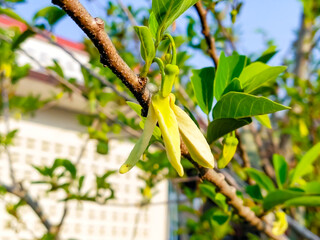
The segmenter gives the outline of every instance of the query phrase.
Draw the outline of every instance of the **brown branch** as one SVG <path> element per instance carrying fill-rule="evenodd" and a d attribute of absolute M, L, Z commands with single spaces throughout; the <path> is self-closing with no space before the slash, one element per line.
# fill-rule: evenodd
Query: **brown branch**
<path fill-rule="evenodd" d="M 225 180 L 225 176 L 221 173 L 217 173 L 215 170 L 206 168 L 200 166 L 191 159 L 188 155 L 183 155 L 196 166 L 200 173 L 201 179 L 208 181 L 214 184 L 218 189 L 221 193 L 229 199 L 229 203 L 238 213 L 241 217 L 247 221 L 250 225 L 255 227 L 258 230 L 265 233 L 269 237 L 273 239 L 287 239 L 282 236 L 277 236 L 273 234 L 270 226 L 262 220 L 256 216 L 254 212 L 250 208 L 243 205 L 243 200 L 239 198 L 236 194 L 236 189 L 228 184 Z"/>
<path fill-rule="evenodd" d="M 101 57 L 100 60 L 102 64 L 110 68 L 112 71 L 123 83 L 133 94 L 143 109 L 142 113 L 145 117 L 147 114 L 150 94 L 146 88 L 147 78 L 142 78 L 136 75 L 124 61 L 119 55 L 118 53 L 104 29 L 104 23 L 102 19 L 92 17 L 78 0 L 52 0 L 52 3 L 61 7 L 77 24 L 87 35 L 98 49 Z"/>
<path fill-rule="evenodd" d="M 52 0 L 53 3 L 63 8 L 67 13 L 81 28 L 93 42 L 98 49 L 101 55 L 101 62 L 109 67 L 133 93 L 145 111 L 149 103 L 149 92 L 145 89 L 146 79 L 142 79 L 136 76 L 128 66 L 121 58 L 118 54 L 107 34 L 105 33 L 102 20 L 98 19 L 93 19 L 86 10 L 79 2 L 78 0 Z M 207 180 L 219 188 L 220 192 L 226 196 L 230 201 L 229 203 L 238 211 L 239 215 L 249 222 L 253 226 L 257 228 L 258 230 L 263 232 L 268 236 L 274 239 L 283 239 L 283 237 L 273 235 L 270 227 L 254 214 L 249 207 L 245 207 L 242 200 L 236 195 L 236 189 L 228 185 L 223 174 L 219 174 L 212 169 L 209 169 L 198 166 L 190 157 L 184 144 L 182 142 L 181 149 L 182 154 L 190 160 L 198 169 L 202 180 Z"/>
<path fill-rule="evenodd" d="M 33 200 L 31 196 L 25 191 L 21 185 L 14 185 L 10 186 L 0 182 L 0 186 L 3 186 L 6 190 L 8 192 L 24 200 L 27 204 L 34 212 L 39 218 L 42 223 L 45 227 L 49 233 L 51 233 L 53 229 L 51 224 L 48 219 L 44 214 L 37 201 Z"/>
<path fill-rule="evenodd" d="M 200 0 L 195 5 L 195 7 L 199 16 L 201 22 L 202 28 L 202 33 L 204 36 L 208 46 L 208 50 L 207 51 L 208 53 L 212 59 L 215 67 L 217 68 L 219 59 L 217 53 L 215 45 L 215 41 L 214 37 L 212 37 L 210 33 L 210 29 L 206 18 L 207 12 L 203 7 L 203 6 Z"/>

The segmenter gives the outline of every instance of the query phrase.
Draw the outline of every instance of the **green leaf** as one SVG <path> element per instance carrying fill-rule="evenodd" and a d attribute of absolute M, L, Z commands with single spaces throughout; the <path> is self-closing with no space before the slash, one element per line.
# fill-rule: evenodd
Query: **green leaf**
<path fill-rule="evenodd" d="M 220 99 L 217 103 L 213 109 L 213 119 L 228 118 L 241 118 L 272 113 L 283 110 L 289 109 L 290 108 L 272 101 L 264 97 L 259 97 L 255 96 L 245 93 L 233 92 L 229 92 Z"/>
<path fill-rule="evenodd" d="M 108 154 L 109 148 L 108 142 L 104 141 L 99 141 L 97 145 L 97 152 L 100 154 L 104 155 Z"/>
<path fill-rule="evenodd" d="M 164 31 L 182 14 L 189 8 L 197 2 L 199 0 L 153 0 L 152 3 L 152 12 L 153 12 L 158 24 L 157 33 L 158 31 L 158 36 L 161 36 Z"/>
<path fill-rule="evenodd" d="M 315 207 L 320 206 L 320 196 L 301 196 L 303 197 L 299 197 L 291 199 L 285 202 L 284 205 L 288 207 L 289 206 L 302 206 Z"/>
<path fill-rule="evenodd" d="M 192 70 L 193 76 L 192 74 L 191 81 L 195 94 L 198 104 L 202 111 L 208 115 L 212 108 L 213 98 L 213 86 L 215 74 L 215 69 L 212 67 L 206 67 L 208 68 L 204 68 L 197 70 Z"/>
<path fill-rule="evenodd" d="M 12 50 L 14 50 L 20 47 L 21 43 L 22 43 L 27 39 L 35 34 L 35 32 L 30 29 L 28 29 L 21 34 L 13 41 L 11 46 Z"/>
<path fill-rule="evenodd" d="M 249 124 L 252 122 L 252 118 L 241 118 L 237 119 L 229 118 L 223 118 L 219 119 L 215 119 L 209 124 L 207 132 L 207 140 L 209 144 L 221 137 L 239 128 Z"/>
<path fill-rule="evenodd" d="M 159 26 L 155 16 L 153 12 L 151 12 L 148 23 L 150 31 L 154 39 L 156 39 L 156 38 L 158 27 Z"/>
<path fill-rule="evenodd" d="M 142 107 L 138 104 L 133 102 L 127 101 L 126 102 L 130 108 L 136 112 L 140 117 L 142 117 L 141 113 Z"/>
<path fill-rule="evenodd" d="M 141 43 L 140 48 L 142 58 L 145 60 L 147 66 L 150 67 L 151 64 L 154 58 L 156 53 L 154 44 L 153 40 L 152 35 L 148 27 L 144 26 L 135 26 L 134 29 L 136 32 L 139 38 Z"/>
<path fill-rule="evenodd" d="M 271 122 L 269 116 L 266 114 L 262 115 L 259 115 L 255 116 L 256 120 L 257 120 L 264 126 L 270 129 L 272 128 Z"/>
<path fill-rule="evenodd" d="M 278 75 L 284 71 L 288 67 L 282 66 L 271 67 L 263 63 L 259 62 L 254 62 L 243 69 L 242 73 L 241 73 L 239 78 L 244 88 L 244 91 L 248 93 L 252 92 L 263 85 L 270 81 L 274 81 L 278 76 Z"/>
<path fill-rule="evenodd" d="M 34 21 L 40 18 L 42 18 L 46 19 L 48 23 L 51 27 L 53 26 L 66 15 L 65 11 L 57 7 L 53 6 L 49 6 L 40 10 L 34 15 L 33 20 Z"/>
<path fill-rule="evenodd" d="M 263 200 L 263 195 L 262 197 L 261 191 L 259 185 L 249 185 L 246 187 L 246 191 L 249 195 L 249 196 L 255 200 L 259 200 L 257 201 Z"/>
<path fill-rule="evenodd" d="M 226 87 L 234 78 L 239 77 L 242 71 L 246 64 L 247 60 L 246 56 L 240 55 L 238 55 L 235 51 L 232 56 L 226 57 L 224 53 L 223 51 L 220 56 L 218 68 L 216 73 L 216 77 L 214 83 L 214 95 L 218 102 Z"/>
<path fill-rule="evenodd" d="M 263 207 L 265 210 L 269 210 L 275 206 L 282 204 L 288 200 L 294 198 L 304 195 L 304 193 L 302 192 L 286 190 L 276 190 L 272 192 L 271 192 L 264 198 L 263 203 Z"/>
<path fill-rule="evenodd" d="M 47 68 L 52 70 L 57 73 L 60 77 L 64 78 L 64 73 L 62 68 L 56 59 L 53 59 L 54 65 L 55 66 L 51 66 L 47 67 Z"/>
<path fill-rule="evenodd" d="M 203 183 L 204 184 L 199 184 L 199 186 L 200 192 L 213 201 L 215 201 L 216 194 L 215 187 L 209 184 Z"/>
<path fill-rule="evenodd" d="M 276 180 L 279 188 L 282 189 L 284 184 L 286 181 L 288 174 L 288 167 L 287 163 L 282 155 L 274 154 L 273 157 L 273 165 L 275 170 Z"/>
<path fill-rule="evenodd" d="M 253 62 L 261 62 L 266 63 L 277 53 L 279 52 L 276 50 L 276 46 L 273 45 L 271 46 L 265 51 L 264 51 L 260 57 Z"/>
<path fill-rule="evenodd" d="M 7 8 L 2 8 L 1 6 L 0 10 L 0 14 L 3 14 L 8 16 L 25 24 L 28 26 L 30 25 L 27 22 L 11 9 Z"/>
<path fill-rule="evenodd" d="M 227 222 L 230 216 L 226 213 L 220 210 L 218 210 L 214 212 L 212 216 L 212 219 L 218 223 L 220 225 L 222 225 Z"/>
<path fill-rule="evenodd" d="M 262 172 L 252 168 L 248 168 L 245 170 L 249 177 L 251 178 L 262 188 L 263 188 L 269 192 L 275 190 L 274 184 L 273 183 L 271 179 L 266 175 Z"/>
<path fill-rule="evenodd" d="M 303 176 L 308 172 L 304 171 L 309 168 L 308 167 L 312 165 L 315 160 L 317 159 L 320 154 L 320 142 L 319 142 L 310 149 L 302 158 L 297 165 L 292 175 L 292 178 L 290 182 L 293 186 L 299 178 Z"/>
<path fill-rule="evenodd" d="M 313 182 L 309 182 L 305 185 L 301 187 L 306 193 L 311 194 L 319 194 L 320 196 L 320 182 L 318 181 L 311 181 Z"/>
<path fill-rule="evenodd" d="M 229 92 L 233 91 L 234 92 L 243 92 L 243 91 L 240 80 L 238 78 L 234 78 L 228 85 L 225 89 L 222 95 L 222 96 L 228 93 Z"/>

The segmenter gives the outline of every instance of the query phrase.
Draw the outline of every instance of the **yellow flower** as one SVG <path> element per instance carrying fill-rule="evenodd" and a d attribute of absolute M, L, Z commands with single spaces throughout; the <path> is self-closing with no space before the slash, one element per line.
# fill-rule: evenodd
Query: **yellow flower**
<path fill-rule="evenodd" d="M 286 215 L 285 213 L 281 211 L 277 211 L 275 214 L 276 219 L 273 223 L 272 232 L 273 234 L 279 236 L 277 235 L 282 235 L 286 231 L 288 227 L 288 223 L 286 219 Z"/>
<path fill-rule="evenodd" d="M 169 161 L 176 170 L 180 176 L 183 176 L 184 172 L 181 162 L 180 141 L 180 134 L 193 159 L 202 166 L 210 168 L 214 168 L 214 159 L 209 146 L 205 138 L 194 122 L 190 118 L 183 110 L 174 104 L 175 100 L 174 95 L 170 93 L 168 96 L 164 97 L 160 93 L 153 95 L 145 125 L 144 130 L 142 135 L 131 152 L 126 162 L 120 167 L 120 173 L 125 173 L 131 169 L 136 164 L 147 147 L 157 122 L 159 125 Z"/>

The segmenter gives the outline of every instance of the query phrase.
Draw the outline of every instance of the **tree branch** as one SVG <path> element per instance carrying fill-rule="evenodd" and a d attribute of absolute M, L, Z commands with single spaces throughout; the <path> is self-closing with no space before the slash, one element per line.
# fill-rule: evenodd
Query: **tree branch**
<path fill-rule="evenodd" d="M 98 49 L 100 53 L 100 60 L 102 64 L 110 68 L 112 71 L 123 83 L 133 94 L 141 106 L 143 110 L 142 115 L 146 116 L 147 114 L 150 95 L 148 90 L 146 88 L 147 78 L 142 78 L 136 75 L 124 61 L 119 55 L 118 53 L 104 29 L 104 23 L 102 19 L 92 17 L 78 0 L 52 0 L 52 3 L 61 7 L 77 24 L 87 35 Z"/>
<path fill-rule="evenodd" d="M 149 103 L 149 92 L 145 89 L 146 81 L 148 79 L 142 79 L 136 76 L 126 63 L 121 59 L 107 34 L 105 33 L 102 20 L 93 18 L 79 2 L 78 0 L 52 0 L 53 3 L 61 7 L 79 26 L 88 36 L 93 42 L 98 49 L 101 55 L 101 62 L 110 68 L 122 81 L 130 90 L 134 95 L 145 111 Z M 201 167 L 192 160 L 184 144 L 182 142 L 181 147 L 182 154 L 190 160 L 198 169 L 202 180 L 207 180 L 219 188 L 220 192 L 226 196 L 230 201 L 229 203 L 238 211 L 239 215 L 249 222 L 253 226 L 264 233 L 268 236 L 274 239 L 283 239 L 283 237 L 273 235 L 271 228 L 254 214 L 249 207 L 245 207 L 242 200 L 237 197 L 235 188 L 231 187 L 224 179 L 224 174 L 219 174 L 212 169 L 209 169 Z"/>
<path fill-rule="evenodd" d="M 219 59 L 216 50 L 215 43 L 215 39 L 211 36 L 210 32 L 210 28 L 209 28 L 206 16 L 207 15 L 207 11 L 204 9 L 202 4 L 201 1 L 199 1 L 194 5 L 196 9 L 200 19 L 202 27 L 202 33 L 204 36 L 208 46 L 208 50 L 207 51 L 210 56 L 212 59 L 215 67 L 217 68 Z"/>

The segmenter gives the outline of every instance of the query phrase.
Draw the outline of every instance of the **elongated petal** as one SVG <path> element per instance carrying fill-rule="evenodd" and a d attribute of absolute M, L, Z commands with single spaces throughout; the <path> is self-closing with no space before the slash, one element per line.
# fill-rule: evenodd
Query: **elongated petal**
<path fill-rule="evenodd" d="M 274 221 L 272 229 L 272 233 L 277 236 L 284 234 L 288 227 L 288 223 L 286 219 L 286 215 L 285 213 L 281 211 L 277 211 L 275 214 L 276 218 L 276 220 Z"/>
<path fill-rule="evenodd" d="M 153 106 L 150 104 L 148 115 L 145 122 L 144 127 L 144 129 L 142 135 L 138 141 L 135 145 L 128 158 L 124 164 L 121 167 L 119 171 L 122 174 L 127 172 L 132 168 L 135 166 L 135 165 L 139 160 L 141 156 L 147 147 L 151 138 L 157 122 L 157 118 L 154 111 Z"/>
<path fill-rule="evenodd" d="M 174 104 L 174 98 L 171 94 L 171 107 L 175 113 L 181 135 L 183 140 L 187 147 L 192 158 L 203 167 L 212 168 L 214 167 L 214 158 L 211 152 L 211 150 L 205 138 L 199 129 L 189 116 L 180 108 Z"/>
<path fill-rule="evenodd" d="M 237 138 L 232 136 L 228 136 L 225 140 L 223 147 L 222 156 L 223 157 L 218 160 L 218 166 L 221 170 L 223 168 L 231 161 L 235 154 L 237 147 L 238 143 L 238 139 Z"/>
<path fill-rule="evenodd" d="M 173 167 L 174 167 L 180 176 L 183 176 L 184 172 L 181 162 L 180 141 L 180 137 L 178 128 L 178 124 L 174 113 L 170 107 L 169 102 L 169 97 L 164 98 L 158 94 L 155 94 L 152 99 L 152 104 L 156 113 L 159 125 L 164 142 L 168 158 Z"/>

